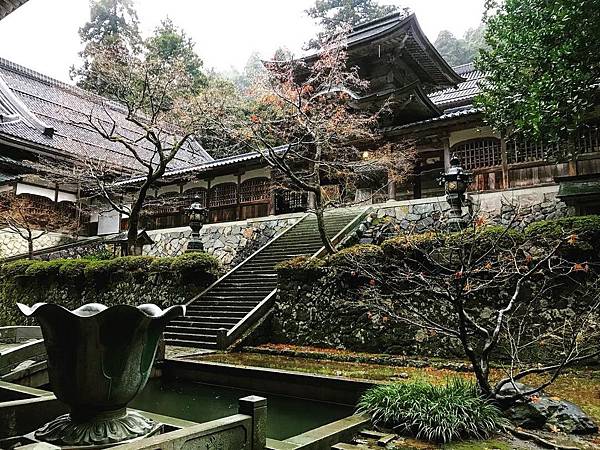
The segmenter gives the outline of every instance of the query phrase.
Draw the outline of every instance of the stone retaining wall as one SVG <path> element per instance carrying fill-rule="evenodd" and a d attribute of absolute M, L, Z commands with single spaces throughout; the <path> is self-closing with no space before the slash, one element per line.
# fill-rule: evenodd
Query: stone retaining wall
<path fill-rule="evenodd" d="M 305 215 L 301 213 L 250 219 L 244 221 L 205 225 L 201 231 L 201 237 L 205 250 L 219 259 L 224 266 L 232 267 L 266 244 L 270 240 L 279 233 L 298 222 Z M 144 255 L 155 256 L 177 256 L 184 253 L 192 231 L 186 227 L 162 230 L 148 231 L 149 236 L 154 240 L 154 245 L 144 247 Z"/>
<path fill-rule="evenodd" d="M 547 220 L 572 215 L 573 211 L 557 198 L 558 186 L 542 187 L 469 195 L 470 206 L 463 209 L 465 219 L 476 218 L 490 225 L 510 225 L 522 229 L 534 221 Z M 400 234 L 420 233 L 445 227 L 449 206 L 444 197 L 424 199 L 392 202 L 371 206 L 373 212 L 363 222 L 344 242 L 344 246 L 352 245 L 356 243 L 377 244 L 390 237 Z"/>
<path fill-rule="evenodd" d="M 5 229 L 0 229 L 0 258 L 5 258 L 17 255 L 28 253 L 28 242 L 17 234 L 9 232 Z M 67 243 L 73 241 L 72 237 L 58 233 L 49 233 L 34 241 L 34 250 L 38 250 L 50 247 Z"/>

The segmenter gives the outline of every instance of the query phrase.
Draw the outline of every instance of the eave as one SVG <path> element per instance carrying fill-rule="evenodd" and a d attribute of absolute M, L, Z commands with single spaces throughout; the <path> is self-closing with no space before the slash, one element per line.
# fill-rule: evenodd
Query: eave
<path fill-rule="evenodd" d="M 7 16 L 13 12 L 18 8 L 27 2 L 29 0 L 0 0 L 0 20 Z"/>
<path fill-rule="evenodd" d="M 402 51 L 402 55 L 408 57 L 413 66 L 417 66 L 421 76 L 429 79 L 421 81 L 428 81 L 439 88 L 455 86 L 466 80 L 455 72 L 439 53 L 423 32 L 414 13 L 404 17 L 397 13 L 360 26 L 348 35 L 346 42 L 350 65 L 354 56 L 374 55 L 380 53 L 381 49 L 387 47 Z M 302 58 L 306 64 L 312 64 L 318 57 L 320 52 L 315 52 Z M 271 64 L 278 65 L 279 61 L 265 61 L 266 68 Z"/>

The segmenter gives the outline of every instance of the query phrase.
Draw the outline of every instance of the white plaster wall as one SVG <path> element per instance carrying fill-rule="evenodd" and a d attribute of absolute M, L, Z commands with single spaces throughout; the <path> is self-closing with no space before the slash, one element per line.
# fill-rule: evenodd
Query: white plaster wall
<path fill-rule="evenodd" d="M 498 134 L 494 133 L 490 126 L 483 126 L 482 127 L 456 131 L 450 133 L 449 139 L 449 143 L 450 147 L 451 147 L 458 143 L 469 140 L 474 139 L 486 137 L 494 137 L 501 138 Z"/>

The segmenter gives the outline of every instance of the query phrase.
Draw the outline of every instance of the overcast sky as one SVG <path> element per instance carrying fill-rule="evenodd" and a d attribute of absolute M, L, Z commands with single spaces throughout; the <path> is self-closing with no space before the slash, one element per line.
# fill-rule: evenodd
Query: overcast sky
<path fill-rule="evenodd" d="M 313 0 L 135 0 L 143 34 L 148 35 L 164 17 L 168 16 L 195 40 L 197 51 L 207 66 L 223 72 L 232 68 L 242 69 L 252 51 L 259 51 L 263 57 L 270 57 L 278 46 L 285 46 L 298 53 L 302 46 L 316 31 L 312 21 L 306 17 L 304 10 L 313 4 Z M 29 0 L 26 4 L 0 22 L 0 56 L 64 81 L 69 81 L 69 66 L 78 63 L 78 52 L 81 46 L 77 32 L 79 27 L 89 19 L 89 0 Z M 430 40 L 434 41 L 440 30 L 447 29 L 460 37 L 467 29 L 478 26 L 482 15 L 484 0 L 381 0 L 380 3 L 407 6 L 415 12 L 422 27 Z"/>

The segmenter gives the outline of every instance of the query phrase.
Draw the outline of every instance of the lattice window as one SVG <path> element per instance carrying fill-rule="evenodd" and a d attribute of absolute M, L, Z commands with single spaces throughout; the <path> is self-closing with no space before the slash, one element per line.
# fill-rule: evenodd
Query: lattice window
<path fill-rule="evenodd" d="M 579 131 L 576 140 L 576 147 L 577 153 L 589 153 L 600 152 L 600 126 L 587 126 Z"/>
<path fill-rule="evenodd" d="M 219 207 L 233 205 L 237 203 L 237 183 L 222 183 L 211 188 L 210 197 L 210 207 Z"/>
<path fill-rule="evenodd" d="M 507 141 L 507 158 L 509 164 L 533 162 L 543 161 L 546 155 L 551 149 L 557 145 L 552 143 L 545 143 L 538 141 L 529 141 L 525 139 L 514 140 L 512 139 Z"/>
<path fill-rule="evenodd" d="M 279 213 L 292 212 L 304 210 L 307 206 L 308 202 L 308 192 L 283 190 L 277 194 L 276 200 L 277 202 L 277 210 Z"/>
<path fill-rule="evenodd" d="M 468 170 L 498 166 L 502 164 L 500 144 L 499 139 L 493 138 L 482 138 L 468 141 L 457 144 L 451 149 L 451 153 L 456 154 L 460 160 L 463 167 Z"/>
<path fill-rule="evenodd" d="M 243 182 L 240 186 L 240 199 L 241 203 L 255 202 L 270 199 L 271 191 L 270 182 L 268 178 L 253 178 Z"/>
<path fill-rule="evenodd" d="M 200 187 L 198 188 L 192 188 L 184 192 L 186 200 L 186 207 L 188 207 L 193 203 L 200 203 L 203 207 L 207 207 L 207 189 Z"/>

